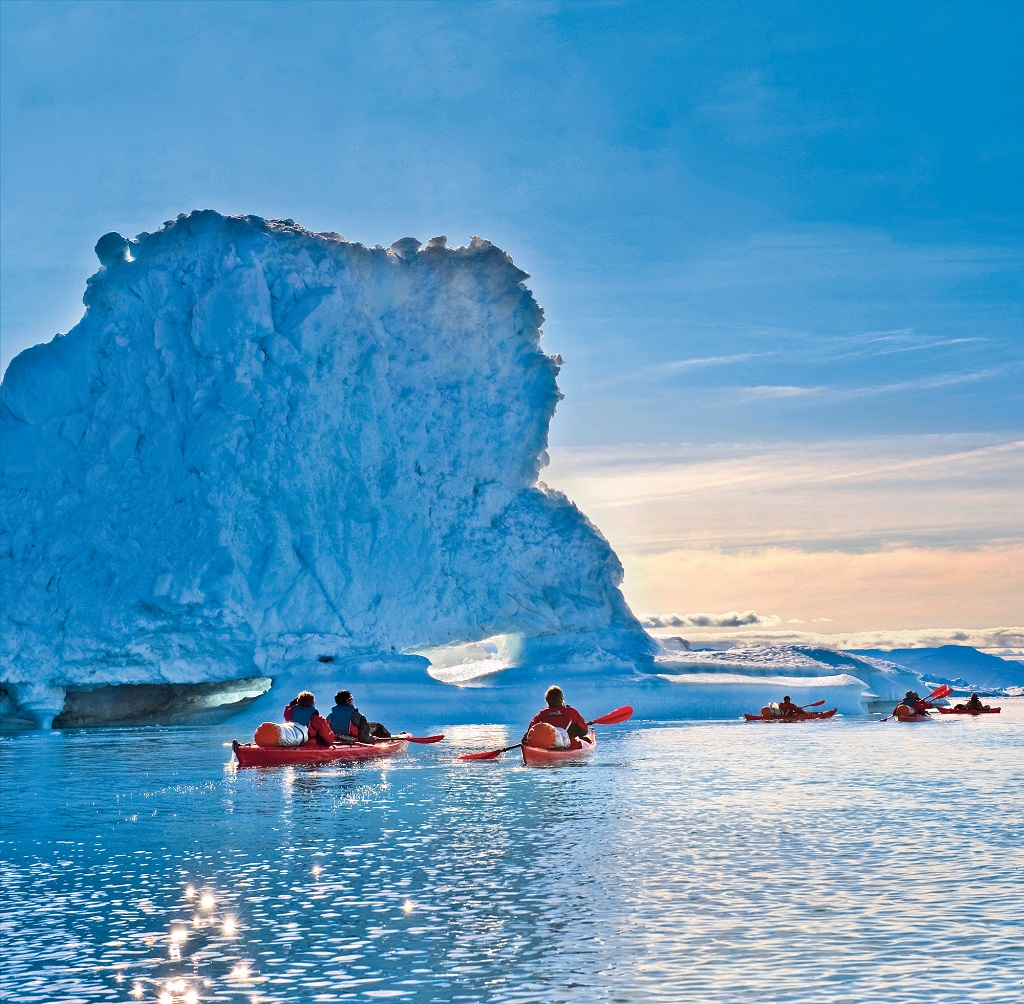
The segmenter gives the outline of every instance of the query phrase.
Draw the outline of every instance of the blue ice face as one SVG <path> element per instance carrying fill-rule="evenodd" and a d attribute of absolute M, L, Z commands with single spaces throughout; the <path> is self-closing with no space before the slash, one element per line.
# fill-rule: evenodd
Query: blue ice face
<path fill-rule="evenodd" d="M 88 284 L 86 317 L 71 333 L 17 358 L 4 381 L 4 519 L 14 545 L 4 553 L 4 630 L 17 650 L 9 682 L 144 682 L 189 682 L 250 676 L 254 660 L 274 652 L 396 651 L 513 632 L 526 636 L 601 632 L 613 651 L 616 637 L 644 638 L 618 590 L 622 569 L 608 544 L 569 500 L 536 484 L 558 395 L 556 362 L 539 350 L 541 312 L 507 255 L 483 239 L 457 250 L 409 239 L 373 250 L 281 221 L 224 217 L 206 210 L 136 239 L 122 256 L 115 234 L 101 240 L 104 265 Z"/>

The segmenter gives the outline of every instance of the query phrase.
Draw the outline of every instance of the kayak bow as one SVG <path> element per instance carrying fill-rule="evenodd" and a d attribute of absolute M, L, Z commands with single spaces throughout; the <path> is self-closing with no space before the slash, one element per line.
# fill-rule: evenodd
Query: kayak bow
<path fill-rule="evenodd" d="M 580 749 L 556 749 L 552 750 L 533 747 L 523 744 L 521 748 L 524 764 L 528 766 L 545 765 L 563 762 L 578 762 L 592 755 L 596 747 L 596 737 L 592 728 L 587 735 L 591 743 L 583 742 Z"/>

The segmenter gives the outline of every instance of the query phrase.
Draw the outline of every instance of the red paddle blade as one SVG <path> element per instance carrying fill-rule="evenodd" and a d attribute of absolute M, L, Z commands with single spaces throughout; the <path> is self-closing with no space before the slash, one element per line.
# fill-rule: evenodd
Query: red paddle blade
<path fill-rule="evenodd" d="M 403 739 L 411 743 L 426 744 L 436 743 L 444 739 L 444 734 L 438 734 L 424 737 L 402 736 Z"/>
<path fill-rule="evenodd" d="M 822 699 L 822 700 L 817 701 L 803 707 L 807 708 L 816 707 L 824 704 L 826 700 Z"/>
<path fill-rule="evenodd" d="M 459 760 L 494 760 L 506 750 L 497 748 L 496 750 L 487 751 L 478 753 L 464 754 L 458 757 Z"/>
<path fill-rule="evenodd" d="M 598 718 L 593 719 L 589 724 L 616 724 L 627 720 L 633 715 L 633 708 L 629 706 L 624 706 Z"/>

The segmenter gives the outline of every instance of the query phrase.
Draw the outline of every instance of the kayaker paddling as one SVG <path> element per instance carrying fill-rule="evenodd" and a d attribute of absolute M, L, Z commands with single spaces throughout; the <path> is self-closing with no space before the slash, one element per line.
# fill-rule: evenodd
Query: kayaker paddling
<path fill-rule="evenodd" d="M 898 718 L 927 717 L 931 706 L 928 702 L 920 698 L 916 691 L 909 690 L 899 704 L 894 709 L 892 715 Z"/>
<path fill-rule="evenodd" d="M 969 700 L 965 703 L 955 705 L 955 710 L 962 710 L 970 712 L 981 712 L 990 710 L 988 705 L 984 705 L 979 697 L 978 693 L 971 693 Z"/>
<path fill-rule="evenodd" d="M 488 761 L 496 759 L 502 754 L 514 749 L 522 749 L 524 763 L 556 762 L 563 760 L 574 760 L 590 754 L 594 749 L 595 736 L 592 731 L 587 733 L 587 744 L 581 743 L 578 749 L 545 750 L 525 745 L 523 741 L 506 747 L 482 752 L 461 754 L 458 759 L 465 761 Z M 625 706 L 583 724 L 588 727 L 596 724 L 607 725 L 620 723 L 629 719 L 633 713 L 632 707 Z"/>
<path fill-rule="evenodd" d="M 773 703 L 762 708 L 760 714 L 744 713 L 744 720 L 749 721 L 774 722 L 785 722 L 790 723 L 830 718 L 838 712 L 835 708 L 822 712 L 816 712 L 808 710 L 825 704 L 825 700 L 819 700 L 804 706 L 794 705 L 787 695 L 781 704 Z"/>
<path fill-rule="evenodd" d="M 560 687 L 552 686 L 545 693 L 546 707 L 536 714 L 530 723 L 523 739 L 523 745 L 546 749 L 581 749 L 584 742 L 590 743 L 587 722 L 579 712 L 564 702 L 564 694 Z"/>
<path fill-rule="evenodd" d="M 351 691 L 341 690 L 335 696 L 336 703 L 327 717 L 327 721 L 338 742 L 357 742 L 370 743 L 377 739 L 388 739 L 392 735 L 380 722 L 370 722 L 355 707 Z"/>
<path fill-rule="evenodd" d="M 931 719 L 929 712 L 934 706 L 928 702 L 947 697 L 952 693 L 952 689 L 944 684 L 939 686 L 924 699 L 920 698 L 916 691 L 909 690 L 890 715 L 883 717 L 879 722 L 886 722 L 894 718 L 898 721 L 922 721 Z M 947 709 L 938 709 L 942 712 Z"/>

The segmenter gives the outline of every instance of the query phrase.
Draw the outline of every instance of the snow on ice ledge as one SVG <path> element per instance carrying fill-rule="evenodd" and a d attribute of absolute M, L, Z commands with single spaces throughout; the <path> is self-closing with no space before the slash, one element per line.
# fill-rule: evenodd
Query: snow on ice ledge
<path fill-rule="evenodd" d="M 44 726 L 62 709 L 66 692 L 118 684 L 200 684 L 283 676 L 294 665 L 386 663 L 420 647 L 512 634 L 522 637 L 521 658 L 558 663 L 564 653 L 611 664 L 648 659 L 655 649 L 619 593 L 623 569 L 604 537 L 565 496 L 539 483 L 561 360 L 540 351 L 542 313 L 507 254 L 483 239 L 449 249 L 443 237 L 369 248 L 283 222 L 196 211 L 131 240 L 109 233 L 96 244 L 101 268 L 87 283 L 85 316 L 73 330 L 14 358 L 0 389 L 0 630 L 0 686 L 11 704 Z"/>

